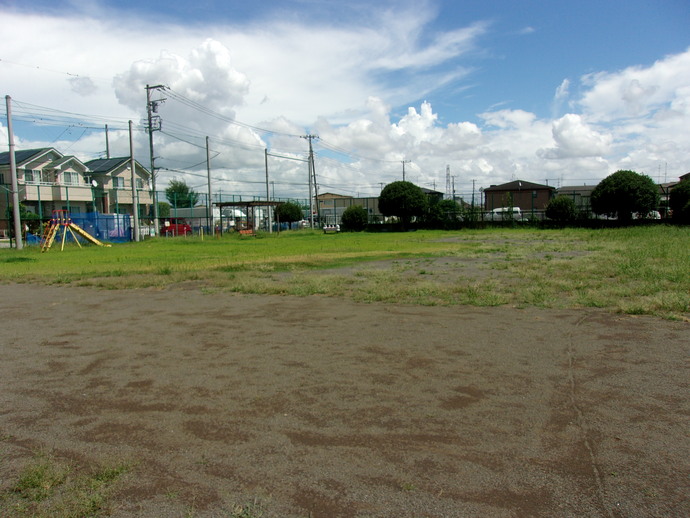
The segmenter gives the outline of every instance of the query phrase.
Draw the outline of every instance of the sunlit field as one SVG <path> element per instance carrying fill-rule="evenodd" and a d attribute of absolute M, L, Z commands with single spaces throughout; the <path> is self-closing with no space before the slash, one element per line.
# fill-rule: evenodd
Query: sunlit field
<path fill-rule="evenodd" d="M 346 297 L 359 301 L 426 305 L 531 306 L 550 308 L 595 307 L 632 314 L 647 314 L 687 320 L 690 310 L 690 231 L 687 227 L 653 226 L 615 229 L 565 229 L 559 230 L 497 229 L 395 233 L 345 233 L 330 235 L 308 230 L 244 237 L 233 234 L 220 237 L 157 238 L 138 243 L 116 244 L 111 248 L 69 245 L 62 252 L 57 245 L 44 254 L 36 247 L 0 250 L 0 282 L 62 284 L 110 289 L 163 289 L 186 284 L 210 293 L 218 291 L 263 294 Z"/>

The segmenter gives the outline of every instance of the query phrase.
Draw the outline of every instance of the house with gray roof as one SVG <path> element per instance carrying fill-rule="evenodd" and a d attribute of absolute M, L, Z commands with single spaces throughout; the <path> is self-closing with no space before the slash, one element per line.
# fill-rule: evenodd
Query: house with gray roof
<path fill-rule="evenodd" d="M 133 192 L 141 214 L 146 214 L 151 203 L 149 184 L 150 172 L 135 161 L 134 187 L 133 191 L 129 157 L 89 161 L 85 163 L 71 155 L 65 155 L 53 147 L 14 151 L 15 159 L 19 201 L 29 212 L 37 214 L 40 219 L 49 219 L 53 210 L 66 210 L 73 213 L 88 213 L 92 212 L 126 214 L 133 214 Z M 5 216 L 12 199 L 10 160 L 9 152 L 1 152 L 0 157 L 0 231 L 5 234 L 9 226 Z"/>

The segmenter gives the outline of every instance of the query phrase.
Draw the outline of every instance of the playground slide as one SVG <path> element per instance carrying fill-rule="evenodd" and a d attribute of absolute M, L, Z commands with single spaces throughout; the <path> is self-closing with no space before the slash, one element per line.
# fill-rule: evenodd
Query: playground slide
<path fill-rule="evenodd" d="M 95 238 L 87 232 L 77 225 L 73 223 L 69 224 L 70 229 L 74 231 L 80 235 L 85 239 L 90 242 L 99 246 L 110 247 L 110 244 L 104 243 Z"/>

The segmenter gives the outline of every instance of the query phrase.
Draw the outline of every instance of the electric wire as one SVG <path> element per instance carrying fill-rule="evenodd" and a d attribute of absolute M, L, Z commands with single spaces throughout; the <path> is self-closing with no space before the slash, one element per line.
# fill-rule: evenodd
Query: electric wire
<path fill-rule="evenodd" d="M 340 153 L 340 154 L 357 159 L 385 163 L 399 163 L 399 160 L 390 160 L 371 157 L 364 156 L 345 149 L 335 145 L 327 142 L 322 139 L 319 139 L 318 142 L 323 148 Z"/>
<path fill-rule="evenodd" d="M 169 96 L 182 104 L 194 109 L 209 116 L 232 124 L 251 129 L 258 132 L 273 135 L 300 138 L 301 135 L 286 133 L 259 127 L 237 121 L 236 119 L 223 115 L 208 108 L 188 98 L 166 86 L 164 86 L 165 91 Z"/>
<path fill-rule="evenodd" d="M 106 123 L 114 130 L 129 130 L 129 121 L 123 118 L 81 114 L 32 104 L 21 101 L 12 100 L 17 107 L 15 117 L 21 121 L 38 125 L 68 127 L 53 142 L 57 141 L 65 132 L 73 128 L 83 129 L 80 139 L 89 130 L 102 130 L 102 125 L 93 125 Z M 160 129 L 160 132 L 168 137 L 188 144 L 203 151 L 207 147 L 192 140 L 206 138 L 216 144 L 242 148 L 249 151 L 268 148 L 262 143 L 254 144 L 224 137 L 205 135 L 200 131 L 166 118 L 165 125 L 173 128 L 174 132 Z M 216 112 L 178 93 L 166 86 L 165 91 L 170 98 L 190 108 L 215 119 L 263 134 L 299 138 L 304 136 L 276 131 L 244 123 Z M 397 163 L 397 160 L 387 160 L 364 156 L 318 138 L 315 142 L 315 152 L 321 159 L 360 174 L 365 174 L 362 170 L 353 167 L 350 163 L 319 154 L 318 147 L 354 159 L 389 164 Z M 319 183 L 325 187 L 354 192 L 372 189 L 374 185 L 361 184 L 359 189 L 352 189 L 352 183 L 338 184 L 336 179 L 324 172 L 318 175 L 329 183 Z M 132 130 L 140 132 L 148 132 L 146 121 L 133 125 Z M 272 153 L 268 156 L 299 161 L 306 161 L 306 159 Z M 194 175 L 189 170 L 185 171 L 159 167 L 159 169 Z M 301 183 L 283 182 L 273 182 L 285 185 L 307 185 Z M 186 167 L 191 169 L 207 162 L 203 161 Z M 214 150 L 214 159 L 221 155 L 220 151 Z M 112 126 L 113 120 L 122 126 Z M 219 178 L 218 181 L 231 181 Z"/>

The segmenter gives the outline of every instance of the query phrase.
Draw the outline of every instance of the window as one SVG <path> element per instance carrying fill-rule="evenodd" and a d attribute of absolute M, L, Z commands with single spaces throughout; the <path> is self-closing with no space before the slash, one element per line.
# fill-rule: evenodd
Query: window
<path fill-rule="evenodd" d="M 24 173 L 24 177 L 25 183 L 39 183 L 41 180 L 41 174 L 40 170 L 36 170 L 26 169 Z"/>
<path fill-rule="evenodd" d="M 80 180 L 79 182 L 80 177 L 78 173 L 74 172 L 67 171 L 62 173 L 63 179 L 63 183 L 66 185 L 80 185 Z"/>
<path fill-rule="evenodd" d="M 136 181 L 136 188 L 139 189 L 144 189 L 144 183 L 142 179 L 141 178 L 137 178 Z"/>
<path fill-rule="evenodd" d="M 124 189 L 124 178 L 120 177 L 113 177 L 113 188 L 116 189 Z"/>

